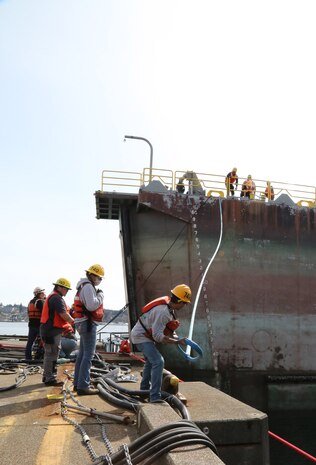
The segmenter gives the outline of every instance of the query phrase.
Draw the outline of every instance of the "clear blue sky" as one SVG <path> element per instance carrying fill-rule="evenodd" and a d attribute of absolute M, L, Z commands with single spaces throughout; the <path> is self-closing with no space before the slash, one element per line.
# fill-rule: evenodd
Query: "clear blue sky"
<path fill-rule="evenodd" d="M 102 169 L 140 171 L 150 163 L 148 145 L 139 141 L 122 142 L 124 134 L 143 136 L 150 140 L 154 148 L 154 167 L 167 169 L 225 174 L 236 164 L 240 177 L 250 173 L 256 178 L 315 185 L 316 68 L 315 55 L 316 31 L 316 1 L 156 0 L 0 0 L 0 95 L 1 211 L 0 248 L 1 258 L 0 303 L 27 303 L 35 286 L 43 286 L 49 292 L 57 277 L 67 277 L 75 285 L 88 266 L 99 262 L 105 267 L 106 277 L 102 286 L 105 291 L 107 308 L 120 309 L 125 303 L 117 222 L 96 220 L 94 193 L 99 188 Z M 74 296 L 69 293 L 69 304 Z"/>

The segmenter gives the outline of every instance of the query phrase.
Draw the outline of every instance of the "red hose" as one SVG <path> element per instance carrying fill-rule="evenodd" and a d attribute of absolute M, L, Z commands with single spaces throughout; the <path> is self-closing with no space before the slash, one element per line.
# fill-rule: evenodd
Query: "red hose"
<path fill-rule="evenodd" d="M 270 436 L 282 443 L 290 448 L 294 450 L 298 453 L 309 459 L 314 462 L 316 462 L 316 457 L 315 457 L 311 455 L 294 445 L 280 437 L 270 431 L 268 431 L 269 436 Z"/>

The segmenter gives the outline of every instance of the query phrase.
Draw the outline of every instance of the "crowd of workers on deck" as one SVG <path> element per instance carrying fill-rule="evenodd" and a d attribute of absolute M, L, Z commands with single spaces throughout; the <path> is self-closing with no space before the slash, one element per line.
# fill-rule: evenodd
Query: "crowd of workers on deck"
<path fill-rule="evenodd" d="M 185 193 L 185 188 L 184 181 L 188 181 L 188 189 L 187 193 L 194 195 L 205 195 L 205 191 L 197 175 L 194 171 L 188 171 L 180 177 L 176 187 L 177 192 L 182 194 Z M 236 192 L 238 188 L 238 181 L 237 168 L 235 167 L 225 176 L 225 184 L 227 195 L 234 197 Z M 242 184 L 240 194 L 240 198 L 254 199 L 256 192 L 256 185 L 252 178 L 249 174 Z M 274 191 L 273 187 L 269 181 L 267 181 L 265 190 L 263 194 L 265 199 L 270 200 L 274 200 Z"/>
<path fill-rule="evenodd" d="M 53 284 L 53 288 L 47 298 L 43 287 L 35 287 L 33 292 L 34 296 L 28 304 L 29 328 L 28 338 L 25 355 L 27 362 L 32 363 L 32 349 L 36 340 L 40 339 L 43 350 L 43 383 L 47 386 L 62 386 L 63 382 L 57 379 L 57 365 L 58 357 L 63 356 L 75 359 L 73 390 L 79 395 L 90 395 L 99 393 L 91 381 L 90 372 L 96 348 L 97 332 L 97 326 L 102 322 L 104 313 L 103 305 L 104 295 L 102 290 L 98 288 L 104 276 L 104 269 L 100 264 L 95 264 L 86 270 L 86 276 L 78 281 L 76 288 L 76 292 L 71 309 L 66 303 L 65 298 L 71 287 L 70 281 L 65 278 L 59 278 Z M 175 314 L 191 301 L 191 288 L 184 284 L 179 284 L 172 289 L 169 296 L 164 296 L 151 301 L 143 307 L 139 318 L 131 332 L 131 341 L 143 354 L 145 360 L 140 389 L 148 391 L 148 398 L 150 402 L 156 403 L 163 402 L 161 394 L 163 379 L 164 359 L 157 347 L 156 343 L 186 345 L 184 337 L 180 338 L 174 333 L 180 324 Z M 79 334 L 79 344 L 75 333 Z"/>

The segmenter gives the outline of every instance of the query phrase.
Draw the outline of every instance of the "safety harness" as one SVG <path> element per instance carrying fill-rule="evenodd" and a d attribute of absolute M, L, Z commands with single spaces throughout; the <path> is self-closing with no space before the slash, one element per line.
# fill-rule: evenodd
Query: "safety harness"
<path fill-rule="evenodd" d="M 175 330 L 179 327 L 180 323 L 176 318 L 174 312 L 169 305 L 170 301 L 170 296 L 164 296 L 155 299 L 147 304 L 141 309 L 141 313 L 144 314 L 151 310 L 153 308 L 160 305 L 167 305 L 172 316 L 173 320 L 169 321 L 166 325 L 164 332 L 165 335 L 172 335 Z M 138 319 L 145 331 L 145 336 L 154 341 L 152 334 L 152 329 L 148 329 L 144 324 L 141 318 L 142 314 Z"/>

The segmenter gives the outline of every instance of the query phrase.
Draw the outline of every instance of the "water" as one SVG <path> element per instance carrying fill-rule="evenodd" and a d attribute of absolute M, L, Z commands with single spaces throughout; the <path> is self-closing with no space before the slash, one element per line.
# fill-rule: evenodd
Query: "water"
<path fill-rule="evenodd" d="M 28 322 L 0 322 L 0 335 L 15 335 L 28 336 Z M 118 324 L 112 323 L 106 326 L 103 324 L 99 326 L 98 331 L 101 331 L 98 336 L 98 339 L 104 339 L 110 337 L 110 334 L 115 334 L 128 333 L 128 324 Z"/>
<path fill-rule="evenodd" d="M 26 322 L 0 322 L 0 334 L 3 335 L 18 335 L 27 336 L 28 334 L 28 323 Z"/>
<path fill-rule="evenodd" d="M 316 456 L 315 436 L 316 410 L 308 410 L 288 410 L 272 411 L 268 413 L 269 423 L 269 430 L 311 455 Z M 270 438 L 269 442 L 270 446 L 270 465 L 307 465 L 311 461 L 288 447 L 282 444 L 274 439 Z"/>

